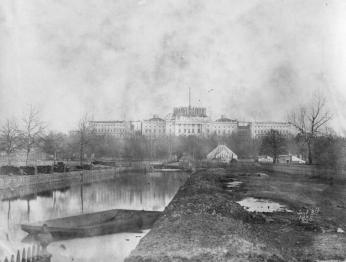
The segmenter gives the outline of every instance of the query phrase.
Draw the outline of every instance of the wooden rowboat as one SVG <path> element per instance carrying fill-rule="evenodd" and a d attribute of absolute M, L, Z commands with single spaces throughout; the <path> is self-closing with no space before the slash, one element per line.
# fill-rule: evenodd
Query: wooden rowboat
<path fill-rule="evenodd" d="M 32 235 L 37 235 L 43 233 L 43 224 L 47 225 L 46 230 L 55 238 L 60 238 L 90 237 L 92 236 L 109 234 L 121 232 L 132 232 L 150 228 L 158 218 L 162 212 L 157 211 L 131 210 L 115 209 L 112 210 L 67 217 L 55 219 L 29 224 L 22 224 L 21 226 L 22 230 Z"/>

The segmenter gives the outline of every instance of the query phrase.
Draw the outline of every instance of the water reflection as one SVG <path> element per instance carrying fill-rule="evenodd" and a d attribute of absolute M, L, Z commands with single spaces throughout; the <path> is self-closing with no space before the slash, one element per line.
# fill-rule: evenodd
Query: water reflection
<path fill-rule="evenodd" d="M 150 230 L 146 230 L 141 233 L 123 233 L 103 236 L 92 238 L 86 238 L 63 241 L 54 242 L 49 246 L 48 251 L 53 254 L 52 262 L 75 261 L 75 262 L 98 261 L 123 261 L 129 254 L 129 252 L 135 248 L 141 238 L 147 234 Z M 98 251 L 102 246 L 102 252 Z M 97 254 L 97 259 L 95 259 L 95 254 Z M 80 248 L 82 247 L 88 247 L 86 248 Z"/>
<path fill-rule="evenodd" d="M 21 247 L 24 245 L 20 242 L 27 234 L 20 229 L 20 223 L 25 223 L 55 218 L 118 208 L 120 209 L 153 210 L 160 211 L 169 203 L 179 187 L 186 180 L 186 174 L 180 173 L 127 173 L 120 175 L 114 179 L 90 184 L 79 183 L 75 184 L 58 184 L 57 188 L 48 190 L 39 187 L 33 187 L 29 190 L 25 189 L 26 194 L 24 195 L 19 191 L 17 195 L 11 192 L 11 197 L 8 197 L 8 193 L 0 192 L 0 260 L 4 254 Z M 140 238 L 131 236 L 132 241 L 128 241 L 128 248 L 132 248 L 134 242 L 138 242 Z M 69 245 L 78 246 L 78 241 L 82 243 L 88 240 L 69 240 Z M 115 242 L 120 241 L 116 235 L 110 238 Z M 99 242 L 99 236 L 89 240 Z M 60 249 L 53 248 L 53 252 L 57 252 Z M 130 251 L 127 248 L 125 253 Z"/>

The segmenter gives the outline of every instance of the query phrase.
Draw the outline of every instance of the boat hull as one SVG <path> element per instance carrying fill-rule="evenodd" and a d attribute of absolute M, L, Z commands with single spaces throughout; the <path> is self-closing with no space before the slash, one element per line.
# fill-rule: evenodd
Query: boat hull
<path fill-rule="evenodd" d="M 32 235 L 42 234 L 43 224 L 47 224 L 47 230 L 53 237 L 59 239 L 64 238 L 89 237 L 93 236 L 125 232 L 138 232 L 143 229 L 147 229 L 151 227 L 161 214 L 163 212 L 152 211 L 122 210 L 110 210 L 101 212 L 62 218 L 38 222 L 34 224 L 22 224 L 21 226 L 22 230 Z"/>

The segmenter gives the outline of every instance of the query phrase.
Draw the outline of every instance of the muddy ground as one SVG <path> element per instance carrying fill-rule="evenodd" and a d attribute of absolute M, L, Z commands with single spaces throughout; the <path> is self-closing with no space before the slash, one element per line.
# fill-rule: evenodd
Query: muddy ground
<path fill-rule="evenodd" d="M 346 261 L 346 233 L 341 231 L 346 231 L 346 183 L 329 181 L 262 171 L 257 167 L 234 167 L 230 169 L 211 169 L 194 173 L 180 189 L 172 201 L 166 208 L 163 215 L 155 224 L 152 230 L 142 239 L 137 247 L 126 261 L 272 261 Z M 286 206 L 292 212 L 250 212 L 236 202 L 248 197 L 271 200 Z M 239 181 L 243 183 L 234 188 L 227 188 L 227 182 Z M 315 210 L 313 215 L 302 216 L 301 214 Z"/>

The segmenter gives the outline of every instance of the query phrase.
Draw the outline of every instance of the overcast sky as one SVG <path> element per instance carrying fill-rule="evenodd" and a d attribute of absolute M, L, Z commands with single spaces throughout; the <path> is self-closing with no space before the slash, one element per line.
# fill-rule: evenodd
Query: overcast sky
<path fill-rule="evenodd" d="M 153 114 L 164 116 L 172 111 L 173 106 L 188 105 L 188 87 L 191 87 L 193 105 L 206 107 L 210 115 L 215 118 L 222 114 L 241 120 L 284 120 L 288 111 L 308 101 L 315 90 L 322 90 L 328 100 L 328 105 L 334 116 L 332 126 L 340 133 L 346 131 L 346 1 L 296 0 L 239 0 L 235 1 L 225 0 L 167 0 L 0 0 L 0 119 L 21 115 L 31 103 L 41 109 L 42 117 L 52 129 L 64 131 L 74 128 L 81 115 L 86 112 L 93 115 L 95 120 L 132 120 L 149 118 Z"/>

